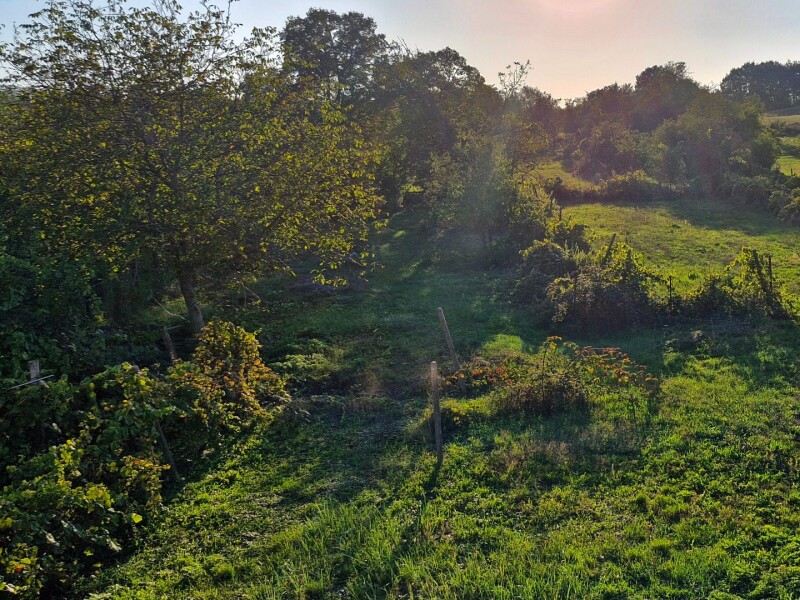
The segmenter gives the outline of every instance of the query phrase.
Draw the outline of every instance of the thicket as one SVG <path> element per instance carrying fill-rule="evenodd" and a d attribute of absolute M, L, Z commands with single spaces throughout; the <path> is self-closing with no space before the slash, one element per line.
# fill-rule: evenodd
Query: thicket
<path fill-rule="evenodd" d="M 583 331 L 607 331 L 645 324 L 651 322 L 656 311 L 656 304 L 651 295 L 652 285 L 660 279 L 657 274 L 646 268 L 640 255 L 636 254 L 626 243 L 610 244 L 610 246 L 585 257 L 573 272 L 564 277 L 554 279 L 547 287 L 546 294 L 553 322 L 567 325 Z"/>
<path fill-rule="evenodd" d="M 513 292 L 514 299 L 527 307 L 536 319 L 581 332 L 604 332 L 640 326 L 650 326 L 669 316 L 701 318 L 717 315 L 746 315 L 784 319 L 798 316 L 795 305 L 773 273 L 771 257 L 746 246 L 720 273 L 705 274 L 696 289 L 681 294 L 672 289 L 672 282 L 645 266 L 643 257 L 626 244 L 612 241 L 608 246 L 590 253 L 566 249 L 549 241 L 538 242 L 524 252 Z"/>
<path fill-rule="evenodd" d="M 137 528 L 158 512 L 166 480 L 177 481 L 178 474 L 171 470 L 189 468 L 205 450 L 214 448 L 227 436 L 252 424 L 288 399 L 281 379 L 261 362 L 256 336 L 228 322 L 210 322 L 202 332 L 191 360 L 176 362 L 163 373 L 124 363 L 73 385 L 65 377 L 47 384 L 0 393 L 0 485 L 4 489 L 0 501 L 0 590 L 22 597 L 55 597 L 64 595 L 75 578 L 97 570 L 135 541 Z"/>
<path fill-rule="evenodd" d="M 788 318 L 796 315 L 796 311 L 790 298 L 786 295 L 773 274 L 771 257 L 763 255 L 753 248 L 744 247 L 736 258 L 719 274 L 710 275 L 703 280 L 699 288 L 681 299 L 682 309 L 692 315 L 705 316 L 722 313 L 729 314 L 751 314 L 780 318 Z"/>

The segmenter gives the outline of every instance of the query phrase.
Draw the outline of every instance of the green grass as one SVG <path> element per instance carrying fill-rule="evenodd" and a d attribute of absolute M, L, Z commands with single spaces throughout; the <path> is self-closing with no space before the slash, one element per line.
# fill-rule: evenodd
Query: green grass
<path fill-rule="evenodd" d="M 564 185 L 573 189 L 590 189 L 596 187 L 592 182 L 585 180 L 566 170 L 560 162 L 556 161 L 552 161 L 538 166 L 535 171 L 537 177 L 542 181 L 558 177 L 562 179 Z"/>
<path fill-rule="evenodd" d="M 664 275 L 673 275 L 677 289 L 684 291 L 696 287 L 705 274 L 718 271 L 737 256 L 742 246 L 750 246 L 764 253 L 773 254 L 775 275 L 794 294 L 800 293 L 800 260 L 797 228 L 779 223 L 773 215 L 710 200 L 683 199 L 678 201 L 634 206 L 629 205 L 587 204 L 568 207 L 563 211 L 578 222 L 591 224 L 597 244 L 607 243 L 613 233 L 618 234 L 618 239 L 626 241 L 645 256 L 646 262 Z"/>
<path fill-rule="evenodd" d="M 779 169 L 784 173 L 788 175 L 800 175 L 800 137 L 780 137 L 781 156 L 777 159 L 776 163 Z M 797 116 L 798 122 L 800 124 L 800 116 Z"/>
<path fill-rule="evenodd" d="M 800 124 L 800 115 L 768 115 L 762 115 L 761 120 L 763 124 L 768 126 L 774 124 L 779 123 L 783 123 L 789 125 L 795 125 Z"/>
<path fill-rule="evenodd" d="M 502 291 L 509 276 L 483 267 L 469 240 L 433 248 L 411 215 L 401 215 L 380 238 L 379 257 L 387 268 L 374 272 L 369 286 L 335 292 L 305 287 L 281 296 L 266 281 L 258 290 L 266 302 L 261 308 L 228 312 L 261 332 L 269 356 L 316 353 L 320 380 L 273 422 L 219 451 L 215 468 L 197 473 L 141 535 L 135 553 L 82 588 L 96 599 L 231 598 L 791 598 L 800 597 L 800 466 L 797 455 L 800 415 L 796 389 L 798 332 L 788 324 L 729 322 L 664 327 L 579 340 L 580 344 L 620 345 L 664 378 L 661 398 L 652 414 L 629 418 L 610 409 L 605 395 L 592 398 L 589 409 L 550 416 L 498 415 L 482 409 L 483 398 L 471 401 L 468 422 L 446 431 L 445 460 L 438 468 L 423 417 L 427 402 L 423 378 L 429 360 L 449 361 L 434 310 L 443 305 L 461 355 L 531 350 L 547 335 L 532 325 L 535 316 L 508 304 Z M 743 240 L 774 252 L 779 273 L 788 274 L 794 236 L 763 215 L 740 215 L 708 203 L 645 208 L 581 206 L 568 209 L 577 219 L 597 226 L 601 240 L 616 230 L 664 267 L 674 263 L 681 273 L 722 265 Z"/>

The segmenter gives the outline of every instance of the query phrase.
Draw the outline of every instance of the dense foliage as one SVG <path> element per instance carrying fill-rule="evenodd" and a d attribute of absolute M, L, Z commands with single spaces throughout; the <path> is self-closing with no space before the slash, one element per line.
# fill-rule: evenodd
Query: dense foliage
<path fill-rule="evenodd" d="M 776 61 L 768 61 L 760 63 L 749 62 L 737 68 L 732 69 L 723 79 L 720 85 L 721 92 L 728 97 L 738 100 L 742 100 L 749 97 L 756 97 L 770 110 L 791 108 L 800 104 L 800 61 L 788 61 L 783 64 Z"/>
<path fill-rule="evenodd" d="M 96 571 L 134 539 L 137 526 L 160 509 L 164 476 L 177 482 L 179 475 L 170 469 L 185 468 L 198 459 L 202 452 L 219 444 L 220 435 L 242 430 L 288 399 L 281 379 L 261 362 L 255 336 L 229 323 L 212 321 L 205 327 L 191 361 L 180 361 L 161 376 L 125 362 L 72 386 L 65 377 L 53 383 L 1 393 L 0 408 L 4 416 L 0 424 L 0 483 L 4 489 L 0 502 L 0 535 L 4 549 L 0 556 L 0 590 L 28 597 L 62 595 L 77 576 Z"/>

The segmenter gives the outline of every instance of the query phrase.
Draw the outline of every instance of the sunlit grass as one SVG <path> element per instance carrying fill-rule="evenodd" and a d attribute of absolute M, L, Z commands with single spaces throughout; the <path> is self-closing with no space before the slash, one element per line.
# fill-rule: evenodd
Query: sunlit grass
<path fill-rule="evenodd" d="M 797 228 L 778 223 L 774 215 L 707 200 L 683 199 L 668 203 L 651 203 L 638 206 L 618 206 L 606 204 L 584 204 L 565 208 L 565 213 L 574 217 L 577 222 L 588 223 L 597 236 L 596 244 L 607 243 L 613 233 L 618 234 L 618 239 L 626 241 L 645 256 L 645 261 L 665 276 L 673 275 L 677 290 L 687 290 L 696 287 L 704 275 L 718 271 L 737 256 L 742 246 L 750 246 L 763 253 L 772 255 L 776 278 L 786 284 L 792 293 L 800 293 L 800 260 Z"/>
<path fill-rule="evenodd" d="M 784 174 L 791 175 L 800 175 L 800 137 L 781 137 L 780 143 L 782 154 L 776 161 L 777 166 Z M 798 116 L 798 121 L 800 124 L 800 116 Z"/>
<path fill-rule="evenodd" d="M 785 115 L 765 114 L 767 115 L 762 115 L 761 120 L 763 124 L 768 126 L 773 124 L 780 123 L 784 123 L 788 125 L 793 125 L 800 124 L 800 114 L 789 115 Z"/>
<path fill-rule="evenodd" d="M 314 347 L 330 354 L 331 380 L 310 397 L 299 397 L 293 409 L 221 452 L 216 469 L 197 474 L 151 526 L 135 553 L 93 585 L 102 598 L 264 598 L 789 598 L 799 596 L 800 496 L 796 491 L 797 335 L 791 325 L 727 323 L 664 327 L 575 340 L 593 346 L 620 346 L 664 378 L 662 395 L 652 414 L 631 424 L 609 409 L 615 398 L 593 396 L 590 409 L 547 416 L 497 414 L 485 409 L 486 396 L 472 400 L 446 399 L 469 415 L 462 425 L 445 430 L 445 463 L 437 468 L 424 417 L 427 401 L 423 377 L 429 360 L 450 364 L 434 309 L 444 306 L 460 354 L 498 355 L 531 350 L 548 334 L 531 325 L 535 316 L 505 301 L 506 276 L 489 271 L 474 255 L 431 243 L 407 214 L 381 237 L 377 255 L 386 267 L 374 272 L 368 287 L 339 292 L 300 288 L 290 297 L 238 313 L 261 331 L 267 354 L 277 359 L 290 348 Z M 691 286 L 690 274 L 721 267 L 745 243 L 773 252 L 778 273 L 797 285 L 790 272 L 795 234 L 770 217 L 700 201 L 646 207 L 576 206 L 566 211 L 597 229 L 599 244 L 615 231 L 649 256 L 659 268 L 675 270 Z M 269 300 L 270 281 L 257 288 Z"/>
<path fill-rule="evenodd" d="M 543 181 L 559 178 L 563 181 L 564 185 L 573 189 L 590 189 L 596 187 L 592 182 L 582 179 L 565 169 L 559 161 L 551 161 L 537 166 L 534 172 L 537 177 Z"/>

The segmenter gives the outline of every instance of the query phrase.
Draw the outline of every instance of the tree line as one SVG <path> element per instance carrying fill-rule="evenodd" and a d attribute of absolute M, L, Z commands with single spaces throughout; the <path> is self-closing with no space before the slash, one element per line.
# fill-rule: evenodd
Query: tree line
<path fill-rule="evenodd" d="M 185 15 L 174 0 L 160 0 L 139 9 L 114 0 L 100 6 L 86 0 L 68 0 L 35 12 L 1 53 L 7 75 L 0 102 L 3 220 L 0 230 L 0 270 L 7 289 L 4 322 L 7 355 L 58 353 L 52 340 L 100 348 L 103 339 L 81 339 L 94 323 L 125 325 L 139 308 L 179 292 L 194 333 L 203 327 L 202 294 L 233 284 L 243 284 L 271 270 L 310 267 L 319 281 L 337 280 L 340 266 L 367 259 L 369 231 L 408 197 L 422 195 L 434 219 L 444 224 L 458 217 L 487 240 L 495 237 L 518 190 L 533 185 L 536 165 L 555 158 L 580 176 L 603 184 L 610 195 L 693 193 L 729 195 L 751 188 L 753 177 L 767 176 L 777 153 L 776 141 L 757 121 L 762 105 L 727 92 L 715 93 L 692 80 L 685 64 L 676 62 L 644 69 L 633 84 L 614 84 L 565 103 L 525 83 L 531 64 L 514 63 L 494 87 L 454 49 L 421 52 L 385 40 L 374 20 L 359 13 L 312 9 L 304 16 L 290 18 L 281 30 L 257 29 L 240 42 L 229 11 L 210 6 Z M 559 181 L 538 182 L 567 202 L 574 192 Z"/>

